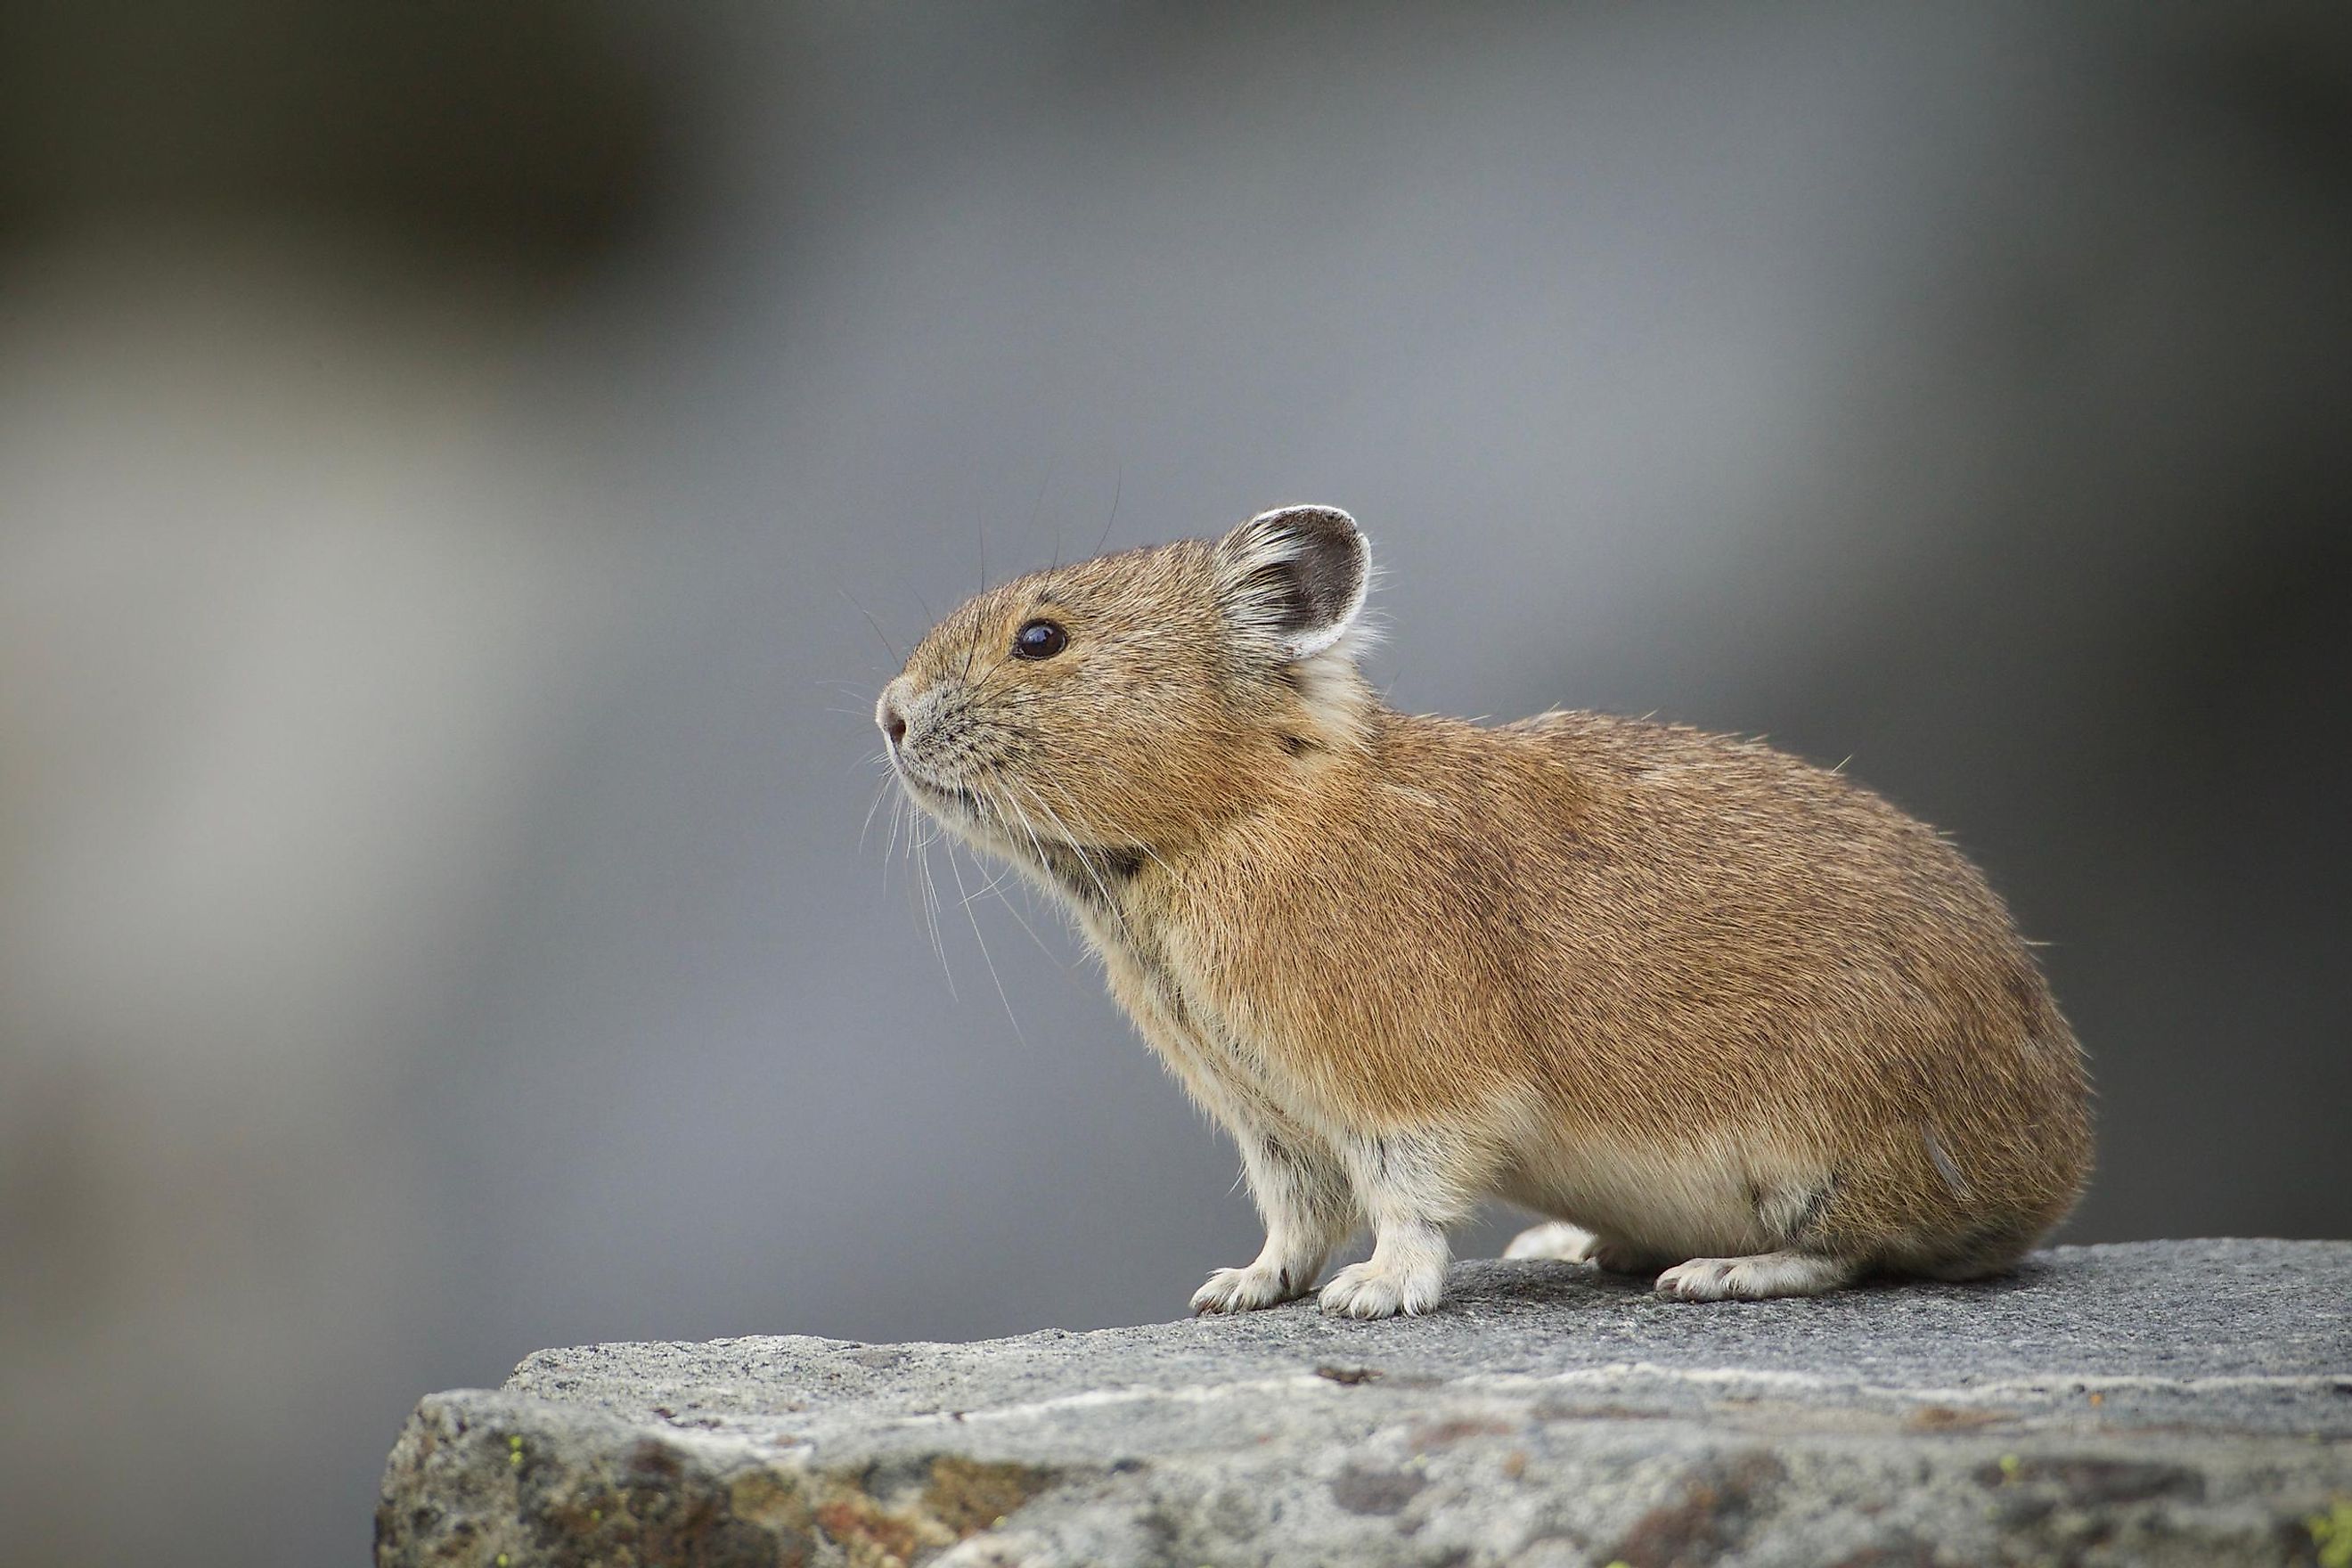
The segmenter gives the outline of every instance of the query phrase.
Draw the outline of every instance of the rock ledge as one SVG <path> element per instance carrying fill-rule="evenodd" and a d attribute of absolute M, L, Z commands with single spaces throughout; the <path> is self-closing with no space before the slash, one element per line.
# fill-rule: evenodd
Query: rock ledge
<path fill-rule="evenodd" d="M 498 1391 L 457 1391 L 424 1399 L 392 1452 L 375 1525 L 378 1565 L 680 1564 L 1020 1565 L 1267 1564 L 1664 1564 L 2299 1563 L 2352 1566 L 2352 1243 L 2220 1240 L 2055 1248 L 2000 1283 L 1881 1286 L 1815 1300 L 1685 1305 L 1574 1265 L 1487 1262 L 1457 1265 L 1445 1307 L 1427 1318 L 1368 1324 L 1323 1319 L 1310 1302 L 1249 1316 L 959 1344 L 869 1345 L 801 1337 L 595 1346 L 536 1353 Z"/>

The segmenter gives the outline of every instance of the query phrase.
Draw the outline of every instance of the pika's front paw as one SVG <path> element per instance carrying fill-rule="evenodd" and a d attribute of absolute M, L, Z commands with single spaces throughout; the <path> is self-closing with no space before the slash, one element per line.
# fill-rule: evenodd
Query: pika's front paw
<path fill-rule="evenodd" d="M 1241 1312 L 1277 1305 L 1306 1294 L 1311 1284 L 1311 1278 L 1300 1278 L 1294 1269 L 1255 1264 L 1244 1268 L 1216 1268 L 1192 1298 L 1191 1308 L 1195 1314 Z"/>
<path fill-rule="evenodd" d="M 1444 1268 L 1383 1268 L 1370 1260 L 1342 1268 L 1320 1291 L 1320 1307 L 1328 1314 L 1362 1319 L 1379 1319 L 1402 1314 L 1420 1314 L 1433 1310 L 1443 1298 Z"/>

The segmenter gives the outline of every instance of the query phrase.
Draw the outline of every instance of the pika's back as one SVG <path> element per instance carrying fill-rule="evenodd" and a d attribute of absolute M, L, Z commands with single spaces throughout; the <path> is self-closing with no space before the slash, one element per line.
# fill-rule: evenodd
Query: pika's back
<path fill-rule="evenodd" d="M 1591 1079 L 1642 1076 L 1681 1056 L 1717 1090 L 1735 1089 L 1769 1060 L 1792 1079 L 1902 1089 L 1916 1073 L 1885 1081 L 1869 1059 L 1950 1060 L 1957 1052 L 2033 1042 L 2071 1061 L 2073 1041 L 2001 900 L 1944 837 L 1843 776 L 1751 741 L 1646 721 L 1566 710 L 1489 729 L 1446 718 L 1381 714 L 1360 761 L 1335 768 L 1240 833 L 1220 886 L 1249 889 L 1250 926 L 1336 989 L 1363 970 L 1456 974 L 1462 1010 L 1479 1010 L 1478 991 L 1504 1003 L 1527 1051 Z"/>
<path fill-rule="evenodd" d="M 1828 938 L 1863 910 L 1887 916 L 1899 909 L 1933 922 L 1959 921 L 1970 936 L 2013 947 L 2009 914 L 1979 873 L 1943 836 L 1839 771 L 1813 764 L 1762 742 L 1650 720 L 1559 710 L 1501 727 L 1494 735 L 1507 754 L 1527 747 L 1534 768 L 1562 771 L 1573 780 L 1574 812 L 1566 847 L 1580 864 L 1616 866 L 1626 896 L 1647 889 L 1666 904 L 1727 921 L 1742 910 L 1790 916 L 1815 936 Z M 1873 941 L 1900 933 L 1874 929 Z"/>

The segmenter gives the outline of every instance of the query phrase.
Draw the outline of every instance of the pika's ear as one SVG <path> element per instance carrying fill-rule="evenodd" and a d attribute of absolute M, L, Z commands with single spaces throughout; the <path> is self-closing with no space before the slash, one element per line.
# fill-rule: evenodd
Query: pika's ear
<path fill-rule="evenodd" d="M 1215 546 L 1220 595 L 1227 615 L 1241 636 L 1265 646 L 1285 660 L 1305 659 L 1333 646 L 1347 630 L 1363 605 L 1370 576 L 1369 548 L 1354 521 L 1345 510 L 1321 506 L 1293 506 L 1263 512 L 1234 531 Z"/>

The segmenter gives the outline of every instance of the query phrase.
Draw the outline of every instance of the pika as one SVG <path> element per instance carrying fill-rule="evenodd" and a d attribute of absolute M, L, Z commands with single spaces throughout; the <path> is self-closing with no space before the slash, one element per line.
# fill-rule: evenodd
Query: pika
<path fill-rule="evenodd" d="M 2092 1161 L 2091 1088 L 2078 1045 L 2000 898 L 1943 837 L 1846 778 L 1748 740 L 1575 710 L 1492 726 L 1390 710 L 1358 671 L 1370 551 L 1349 513 L 1307 505 L 1261 513 L 1215 542 L 1191 540 L 1055 568 L 981 594 L 929 633 L 880 696 L 877 717 L 902 787 L 963 840 L 1014 865 L 1067 906 L 1148 1045 L 1236 1142 L 1266 1237 L 1255 1262 L 1213 1271 L 1192 1300 L 1196 1312 L 1257 1310 L 1310 1292 L 1332 1251 L 1369 1223 L 1374 1249 L 1321 1287 L 1324 1310 L 1363 1319 L 1431 1310 L 1443 1298 L 1451 1226 L 1493 1198 L 1548 1217 L 1511 1248 L 1655 1278 L 1659 1293 L 1696 1300 L 1822 1294 L 1877 1272 L 1962 1281 L 2004 1271 L 2073 1207 Z"/>

